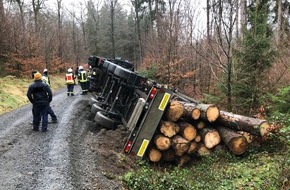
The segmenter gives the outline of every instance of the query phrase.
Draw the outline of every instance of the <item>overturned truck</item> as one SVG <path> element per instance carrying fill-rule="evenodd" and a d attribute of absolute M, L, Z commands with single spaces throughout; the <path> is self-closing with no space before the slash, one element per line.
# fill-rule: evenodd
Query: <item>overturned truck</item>
<path fill-rule="evenodd" d="M 134 71 L 134 65 L 127 61 L 119 59 L 107 59 L 92 55 L 89 59 L 89 64 L 93 69 L 95 73 L 90 80 L 90 85 L 95 93 L 90 101 L 91 111 L 94 115 L 94 119 L 97 124 L 105 128 L 114 130 L 120 125 L 125 126 L 130 132 L 123 150 L 125 154 L 135 155 L 142 159 L 147 151 L 150 157 L 152 155 L 151 161 L 158 161 L 161 154 L 169 159 L 168 149 L 174 149 L 174 151 L 181 159 L 183 155 L 187 155 L 197 151 L 201 154 L 207 153 L 211 149 L 217 145 L 223 140 L 233 153 L 237 155 L 243 154 L 246 150 L 248 146 L 249 140 L 248 136 L 237 133 L 236 131 L 248 131 L 248 132 L 262 137 L 268 134 L 270 126 L 267 121 L 238 115 L 221 111 L 214 105 L 210 104 L 203 104 L 187 96 L 172 89 L 168 89 L 164 85 L 140 75 Z M 153 141 L 157 149 L 152 148 Z M 179 122 L 177 127 L 173 122 Z M 225 124 L 227 127 L 220 126 Z M 196 127 L 190 125 L 193 123 Z"/>

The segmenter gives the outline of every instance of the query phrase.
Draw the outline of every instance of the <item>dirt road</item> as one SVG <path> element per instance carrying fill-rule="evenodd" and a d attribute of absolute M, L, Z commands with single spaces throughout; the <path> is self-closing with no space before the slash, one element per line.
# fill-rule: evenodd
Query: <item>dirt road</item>
<path fill-rule="evenodd" d="M 121 152 L 123 143 L 128 132 L 120 127 L 113 131 L 108 131 L 96 126 L 90 111 L 89 100 L 92 94 L 84 96 L 80 95 L 80 86 L 75 87 L 76 96 L 72 97 L 66 95 L 66 89 L 62 89 L 54 94 L 51 106 L 58 117 L 59 122 L 56 124 L 49 124 L 47 133 L 33 131 L 30 122 L 32 121 L 31 104 L 22 107 L 14 111 L 0 115 L 0 190 L 44 190 L 49 189 L 53 190 L 86 189 L 124 189 L 116 177 L 126 171 L 131 167 L 128 160 L 123 158 L 121 163 L 119 158 L 123 156 Z"/>

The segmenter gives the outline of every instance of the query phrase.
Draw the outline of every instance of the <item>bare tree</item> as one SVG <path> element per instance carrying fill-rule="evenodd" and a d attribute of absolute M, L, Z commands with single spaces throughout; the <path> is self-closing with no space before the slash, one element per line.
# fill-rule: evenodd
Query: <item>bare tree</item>
<path fill-rule="evenodd" d="M 276 44 L 279 46 L 281 39 L 282 23 L 282 0 L 277 0 L 277 5 L 278 9 L 277 16 L 277 22 L 276 37 Z"/>
<path fill-rule="evenodd" d="M 241 27 L 240 25 L 241 30 L 240 35 L 241 40 L 243 40 L 243 31 L 246 27 L 247 17 L 247 0 L 240 0 L 240 10 L 241 8 L 240 15 L 241 13 L 240 19 L 241 23 L 240 21 Z"/>
<path fill-rule="evenodd" d="M 58 45 L 58 57 L 62 58 L 63 56 L 63 38 L 62 21 L 62 0 L 57 0 L 57 24 L 58 22 L 57 26 L 58 42 L 59 42 Z"/>
<path fill-rule="evenodd" d="M 32 5 L 34 17 L 34 21 L 35 29 L 36 34 L 38 34 L 39 30 L 40 30 L 39 25 L 39 20 L 40 12 L 42 8 L 43 4 L 45 0 L 32 0 Z"/>

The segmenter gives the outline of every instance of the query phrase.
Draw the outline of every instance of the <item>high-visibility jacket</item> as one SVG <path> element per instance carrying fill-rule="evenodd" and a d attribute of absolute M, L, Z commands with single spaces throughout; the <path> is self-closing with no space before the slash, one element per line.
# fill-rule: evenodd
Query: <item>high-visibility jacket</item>
<path fill-rule="evenodd" d="M 68 73 L 67 72 L 66 77 L 65 79 L 67 84 L 74 84 L 75 82 L 74 81 L 74 77 L 73 73 Z"/>
<path fill-rule="evenodd" d="M 83 70 L 81 72 L 80 70 L 78 74 L 79 76 L 79 82 L 87 82 L 87 72 Z"/>

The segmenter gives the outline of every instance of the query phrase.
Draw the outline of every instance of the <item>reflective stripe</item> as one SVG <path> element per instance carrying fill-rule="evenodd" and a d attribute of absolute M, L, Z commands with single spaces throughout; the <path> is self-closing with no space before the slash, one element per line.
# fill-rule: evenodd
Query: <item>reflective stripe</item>
<path fill-rule="evenodd" d="M 164 95 L 160 104 L 158 108 L 159 110 L 164 111 L 164 109 L 165 109 L 167 104 L 169 100 L 171 95 L 169 93 L 165 93 L 165 95 Z"/>
<path fill-rule="evenodd" d="M 80 77 L 80 82 L 87 82 L 87 75 L 86 71 L 81 71 L 80 73 L 81 79 Z"/>
<path fill-rule="evenodd" d="M 149 140 L 145 139 L 143 139 L 143 141 L 141 145 L 139 150 L 138 151 L 137 156 L 142 157 L 143 157 L 144 154 L 149 144 Z"/>

